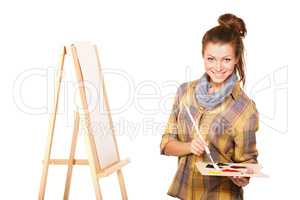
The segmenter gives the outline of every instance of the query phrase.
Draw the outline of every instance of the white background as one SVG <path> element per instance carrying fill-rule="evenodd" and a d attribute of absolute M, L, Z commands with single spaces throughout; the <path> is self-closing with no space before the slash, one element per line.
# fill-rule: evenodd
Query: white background
<path fill-rule="evenodd" d="M 245 41 L 247 53 L 247 84 L 245 88 L 248 95 L 255 100 L 260 114 L 260 128 L 257 134 L 259 154 L 259 161 L 270 178 L 253 178 L 245 190 L 245 199 L 295 199 L 298 193 L 299 167 L 299 130 L 297 126 L 299 108 L 298 104 L 299 56 L 299 7 L 287 1 L 263 1 L 252 3 L 237 0 L 227 1 L 169 1 L 164 0 L 138 1 L 11 1 L 0 4 L 0 31 L 1 94 L 0 173 L 0 199 L 37 199 L 49 119 L 49 115 L 52 110 L 54 77 L 58 62 L 60 47 L 73 41 L 91 41 L 98 45 L 108 93 L 109 102 L 113 112 L 113 118 L 117 131 L 117 137 L 121 158 L 131 157 L 131 163 L 123 169 L 129 199 L 145 200 L 170 199 L 166 194 L 176 169 L 176 158 L 159 155 L 159 145 L 163 128 L 166 123 L 176 89 L 180 83 L 198 78 L 203 74 L 203 68 L 201 53 L 201 39 L 206 30 L 216 25 L 218 16 L 226 12 L 232 12 L 245 20 L 248 31 Z M 68 156 L 70 135 L 72 130 L 72 103 L 74 99 L 68 89 L 72 82 L 65 81 L 62 98 L 53 147 L 52 158 L 62 158 Z M 88 166 L 75 166 L 70 199 L 95 199 Z M 46 195 L 46 199 L 62 199 L 66 168 L 62 166 L 50 166 Z M 99 181 L 104 199 L 121 199 L 115 175 Z M 80 134 L 77 158 L 85 158 L 85 148 Z M 71 80 L 71 67 L 64 78 Z"/>

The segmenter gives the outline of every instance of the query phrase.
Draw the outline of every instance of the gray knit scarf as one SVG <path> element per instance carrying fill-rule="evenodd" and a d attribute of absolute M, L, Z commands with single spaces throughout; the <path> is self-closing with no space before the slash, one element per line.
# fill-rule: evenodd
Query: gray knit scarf
<path fill-rule="evenodd" d="M 195 88 L 196 96 L 197 101 L 206 108 L 210 109 L 213 108 L 224 101 L 224 100 L 232 91 L 235 84 L 237 80 L 237 75 L 233 72 L 225 81 L 224 85 L 217 91 L 211 94 L 208 94 L 208 90 L 211 86 L 211 83 L 209 83 L 207 73 L 204 73 L 204 74 L 199 80 Z"/>

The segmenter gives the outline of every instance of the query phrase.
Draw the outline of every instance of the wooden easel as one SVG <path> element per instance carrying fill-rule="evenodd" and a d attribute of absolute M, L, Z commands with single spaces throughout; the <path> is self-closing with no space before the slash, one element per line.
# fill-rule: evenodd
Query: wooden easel
<path fill-rule="evenodd" d="M 91 120 L 88 108 L 83 76 L 80 63 L 77 52 L 76 45 L 72 43 L 72 45 L 63 47 L 60 59 L 58 73 L 56 76 L 56 81 L 53 111 L 50 116 L 50 118 L 46 148 L 43 161 L 43 166 L 42 175 L 40 183 L 39 196 L 39 200 L 44 200 L 47 178 L 49 165 L 67 165 L 67 174 L 65 183 L 65 187 L 63 199 L 68 199 L 69 195 L 72 173 L 74 165 L 87 165 L 90 167 L 96 198 L 97 200 L 101 200 L 102 198 L 100 187 L 99 180 L 102 177 L 108 176 L 116 171 L 118 177 L 119 185 L 122 197 L 123 200 L 127 200 L 127 194 L 124 179 L 121 168 L 129 163 L 129 159 L 120 160 L 117 144 L 111 118 L 111 114 L 109 112 L 109 125 L 112 131 L 114 144 L 116 149 L 117 159 L 108 166 L 102 167 L 99 158 L 97 154 L 96 146 L 91 125 Z M 84 134 L 87 150 L 87 159 L 75 159 L 75 152 L 78 135 L 80 119 L 80 115 L 78 111 L 74 111 L 74 124 L 73 133 L 70 151 L 68 159 L 52 159 L 50 158 L 56 118 L 58 107 L 59 95 L 60 91 L 65 58 L 67 55 L 72 56 L 74 63 L 75 71 L 78 83 L 80 83 L 79 92 L 80 90 L 80 98 L 82 103 L 86 133 Z M 109 111 L 108 101 L 104 85 L 104 81 L 102 81 L 104 92 L 105 103 Z M 100 63 L 96 46 L 92 45 L 97 54 L 97 62 L 100 69 Z"/>

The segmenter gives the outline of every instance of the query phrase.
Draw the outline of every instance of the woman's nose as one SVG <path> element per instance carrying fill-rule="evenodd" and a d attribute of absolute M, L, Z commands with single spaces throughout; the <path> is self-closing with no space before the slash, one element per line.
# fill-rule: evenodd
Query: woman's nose
<path fill-rule="evenodd" d="M 221 62 L 217 62 L 215 68 L 217 71 L 222 71 L 223 67 L 222 68 L 222 63 Z"/>

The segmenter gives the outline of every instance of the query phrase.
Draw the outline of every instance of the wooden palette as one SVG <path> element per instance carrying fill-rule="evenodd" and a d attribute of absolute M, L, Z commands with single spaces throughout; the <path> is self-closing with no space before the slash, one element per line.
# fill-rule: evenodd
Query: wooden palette
<path fill-rule="evenodd" d="M 215 169 L 211 163 L 203 162 L 201 161 L 196 163 L 197 168 L 202 175 L 209 176 L 227 176 L 248 177 L 267 177 L 267 175 L 261 172 L 262 166 L 258 164 L 246 163 L 217 163 L 221 170 L 220 171 Z"/>

